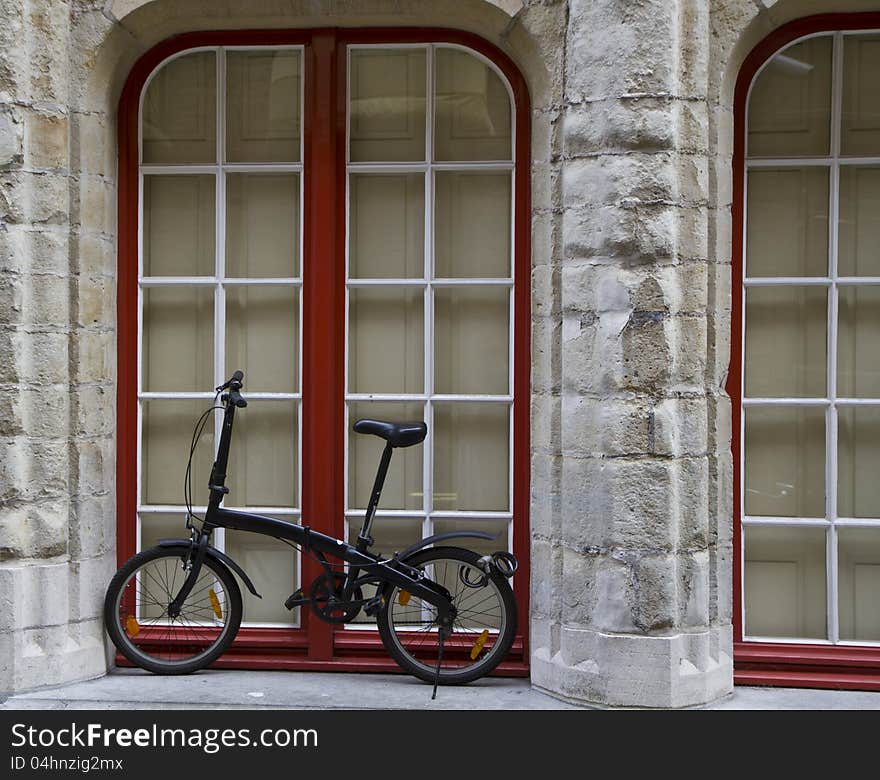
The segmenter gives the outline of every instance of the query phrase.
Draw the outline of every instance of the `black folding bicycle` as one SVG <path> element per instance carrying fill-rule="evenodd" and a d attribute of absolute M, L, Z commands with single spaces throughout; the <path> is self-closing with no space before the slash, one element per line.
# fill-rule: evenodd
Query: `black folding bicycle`
<path fill-rule="evenodd" d="M 193 433 L 184 483 L 189 539 L 165 539 L 127 560 L 112 578 L 106 594 L 104 612 L 108 633 L 119 652 L 135 665 L 158 674 L 186 674 L 209 666 L 232 644 L 241 623 L 243 606 L 234 571 L 253 595 L 262 598 L 245 572 L 234 560 L 211 545 L 213 530 L 222 527 L 271 536 L 296 548 L 320 561 L 322 572 L 306 589 L 300 588 L 284 602 L 289 611 L 308 604 L 317 617 L 329 623 L 350 623 L 362 613 L 375 618 L 383 645 L 399 666 L 422 680 L 436 684 L 464 684 L 492 672 L 510 650 L 516 630 L 516 605 L 509 581 L 518 567 L 515 557 L 505 550 L 485 555 L 460 547 L 436 546 L 453 538 L 494 539 L 480 531 L 458 531 L 432 535 L 386 558 L 371 552 L 373 521 L 394 449 L 421 444 L 427 435 L 427 424 L 358 420 L 352 428 L 357 433 L 376 435 L 386 440 L 362 527 L 354 546 L 296 523 L 220 507 L 227 490 L 225 479 L 236 409 L 248 406 L 241 394 L 244 373 L 236 371 L 230 380 L 217 388 L 214 401 L 198 420 Z M 221 436 L 209 480 L 209 501 L 203 518 L 192 512 L 192 458 L 203 431 L 215 408 L 224 412 Z"/>

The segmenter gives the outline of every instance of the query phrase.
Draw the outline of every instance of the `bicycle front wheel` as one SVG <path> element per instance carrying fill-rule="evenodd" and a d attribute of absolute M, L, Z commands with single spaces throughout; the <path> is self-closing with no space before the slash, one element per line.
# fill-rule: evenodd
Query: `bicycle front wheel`
<path fill-rule="evenodd" d="M 426 577 L 445 587 L 453 597 L 453 605 L 457 612 L 452 635 L 445 640 L 438 682 L 445 685 L 467 683 L 484 676 L 493 670 L 509 652 L 515 636 L 517 620 L 514 595 L 507 579 L 498 573 L 486 575 L 475 565 L 481 555 L 462 548 L 441 547 L 422 550 L 407 559 L 406 563 L 425 572 Z M 420 679 L 431 683 L 435 680 L 439 651 L 437 608 L 394 585 L 385 592 L 385 603 L 377 618 L 379 633 L 388 652 L 401 667 Z"/>
<path fill-rule="evenodd" d="M 208 666 L 228 648 L 237 633 L 242 617 L 241 593 L 235 578 L 226 567 L 210 558 L 206 558 L 193 588 L 181 607 L 179 614 L 171 619 L 167 609 L 179 591 L 188 574 L 183 567 L 190 548 L 182 545 L 173 547 L 155 547 L 139 553 L 127 561 L 111 580 L 105 599 L 104 613 L 107 630 L 119 652 L 137 666 L 158 674 L 186 674 Z"/>

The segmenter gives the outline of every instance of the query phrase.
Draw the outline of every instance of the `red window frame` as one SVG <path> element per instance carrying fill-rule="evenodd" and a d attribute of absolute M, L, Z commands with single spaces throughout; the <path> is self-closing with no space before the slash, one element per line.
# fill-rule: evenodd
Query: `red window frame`
<path fill-rule="evenodd" d="M 331 526 L 321 529 L 335 536 L 343 536 L 345 275 L 344 249 L 346 109 L 345 78 L 346 47 L 351 44 L 450 43 L 469 47 L 497 65 L 510 83 L 514 96 L 516 128 L 514 210 L 514 286 L 513 547 L 522 567 L 513 582 L 518 606 L 519 633 L 509 656 L 494 673 L 507 676 L 528 675 L 530 435 L 530 101 L 526 83 L 513 61 L 504 52 L 475 34 L 444 28 L 382 28 L 362 29 L 323 28 L 310 30 L 261 30 L 186 33 L 157 44 L 137 61 L 126 82 L 119 102 L 117 384 L 117 559 L 120 564 L 135 553 L 138 322 L 137 318 L 138 152 L 139 96 L 148 77 L 166 57 L 198 46 L 267 45 L 304 45 L 304 194 L 303 295 L 302 482 L 302 518 L 331 518 Z M 346 631 L 314 619 L 304 609 L 301 628 L 244 628 L 215 667 L 368 671 L 400 671 L 383 649 L 377 634 Z M 316 564 L 303 555 L 303 582 L 319 574 Z M 333 171 L 335 176 L 314 175 L 320 171 Z M 323 318 L 312 314 L 319 305 Z M 308 326 L 320 320 L 327 326 Z M 332 263 L 316 261 L 330 256 Z"/>
<path fill-rule="evenodd" d="M 760 67 L 781 48 L 800 37 L 818 32 L 880 28 L 880 13 L 839 13 L 810 16 L 783 25 L 760 42 L 745 59 L 736 82 L 734 100 L 733 200 L 732 207 L 732 261 L 731 358 L 726 389 L 731 399 L 732 413 L 733 497 L 733 605 L 734 683 L 748 685 L 781 685 L 803 687 L 880 690 L 880 648 L 800 643 L 745 642 L 743 637 L 741 464 L 742 340 L 743 306 L 742 278 L 744 258 L 744 198 L 747 93 Z"/>

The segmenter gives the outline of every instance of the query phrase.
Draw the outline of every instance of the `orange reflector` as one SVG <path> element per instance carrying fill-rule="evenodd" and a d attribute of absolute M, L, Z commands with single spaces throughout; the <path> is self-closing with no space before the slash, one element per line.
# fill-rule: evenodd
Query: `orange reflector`
<path fill-rule="evenodd" d="M 129 635 L 133 637 L 137 636 L 140 631 L 140 627 L 138 622 L 134 616 L 129 616 L 126 621 L 126 629 Z"/>
<path fill-rule="evenodd" d="M 471 660 L 476 660 L 485 645 L 489 635 L 488 629 L 484 629 L 476 640 L 470 654 Z"/>
<path fill-rule="evenodd" d="M 220 604 L 217 596 L 214 590 L 210 588 L 209 593 L 209 597 L 213 611 L 218 620 L 222 620 L 222 612 Z"/>
<path fill-rule="evenodd" d="M 398 597 L 398 603 L 402 606 L 406 606 L 411 599 L 411 595 L 408 591 L 400 590 Z"/>

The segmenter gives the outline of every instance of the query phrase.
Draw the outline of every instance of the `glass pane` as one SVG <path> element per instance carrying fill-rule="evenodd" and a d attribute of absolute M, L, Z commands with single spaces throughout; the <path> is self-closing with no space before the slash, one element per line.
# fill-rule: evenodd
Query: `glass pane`
<path fill-rule="evenodd" d="M 831 78 L 832 38 L 823 36 L 798 43 L 775 55 L 756 79 L 751 90 L 748 109 L 748 156 L 781 157 L 824 155 L 829 154 L 831 100 Z"/>
<path fill-rule="evenodd" d="M 370 48 L 351 50 L 350 73 L 350 142 L 349 153 L 351 161 L 425 161 L 426 99 L 426 53 L 424 49 L 401 48 L 397 49 Z"/>
<path fill-rule="evenodd" d="M 842 640 L 871 641 L 880 641 L 880 611 L 876 608 L 880 600 L 880 528 L 839 528 L 838 533 L 838 563 L 839 635 Z"/>
<path fill-rule="evenodd" d="M 870 286 L 840 286 L 838 293 L 838 397 L 880 397 L 880 287 Z"/>
<path fill-rule="evenodd" d="M 434 483 L 433 507 L 438 510 L 509 511 L 509 405 L 496 403 L 457 403 L 435 403 L 434 408 Z"/>
<path fill-rule="evenodd" d="M 509 328 L 510 288 L 488 287 L 435 288 L 434 301 L 435 333 L 435 361 L 434 392 L 442 394 L 507 394 L 509 390 Z"/>
<path fill-rule="evenodd" d="M 189 539 L 189 530 L 185 527 L 186 519 L 185 514 L 144 513 L 140 515 L 141 526 L 140 545 L 139 550 L 145 550 L 156 546 L 161 539 Z M 207 500 L 203 496 L 202 501 Z"/>
<path fill-rule="evenodd" d="M 746 407 L 745 412 L 745 511 L 746 515 L 819 518 L 825 518 L 825 409 L 816 407 Z"/>
<path fill-rule="evenodd" d="M 299 358 L 299 289 L 293 286 L 243 285 L 231 285 L 226 288 L 226 373 L 241 369 L 245 375 L 246 388 L 252 392 L 294 392 L 298 390 Z"/>
<path fill-rule="evenodd" d="M 423 293 L 422 289 L 385 287 L 376 289 L 351 289 L 349 315 L 349 388 L 352 393 L 419 393 L 423 391 L 424 380 Z"/>
<path fill-rule="evenodd" d="M 213 310 L 214 288 L 194 287 L 161 287 L 143 288 L 143 301 L 142 387 L 146 392 L 178 392 L 209 391 L 214 387 L 213 366 Z"/>
<path fill-rule="evenodd" d="M 424 174 L 412 174 L 352 174 L 350 178 L 349 207 L 349 275 L 353 278 L 424 278 Z"/>
<path fill-rule="evenodd" d="M 509 172 L 444 172 L 435 173 L 435 277 L 488 277 L 507 278 L 511 276 L 511 243 L 510 228 L 511 206 L 511 184 Z"/>
<path fill-rule="evenodd" d="M 142 159 L 145 164 L 215 163 L 217 159 L 216 126 L 216 65 L 214 52 L 196 52 L 178 57 L 164 66 L 152 78 L 143 99 L 142 125 Z"/>
<path fill-rule="evenodd" d="M 143 272 L 145 276 L 214 276 L 215 270 L 215 177 L 210 175 L 176 176 L 158 176 L 150 175 L 143 178 Z"/>
<path fill-rule="evenodd" d="M 821 528 L 791 527 L 759 527 L 749 526 L 744 529 L 745 543 L 745 573 L 744 580 L 745 622 L 744 633 L 749 636 L 827 639 L 826 594 L 826 567 L 825 530 Z"/>
<path fill-rule="evenodd" d="M 839 176 L 839 223 L 838 274 L 842 276 L 880 276 L 880 254 L 877 249 L 880 244 L 880 167 L 841 166 Z"/>
<path fill-rule="evenodd" d="M 746 302 L 745 391 L 747 397 L 824 397 L 826 393 L 827 303 L 827 290 L 823 287 L 770 286 L 746 288 Z"/>
<path fill-rule="evenodd" d="M 225 529 L 225 552 L 245 570 L 252 579 L 258 591 L 263 595 L 262 599 L 256 597 L 243 586 L 241 590 L 244 610 L 242 622 L 275 623 L 296 625 L 300 610 L 288 611 L 283 604 L 284 599 L 298 588 L 297 552 L 281 542 L 258 534 Z M 297 522 L 298 518 L 283 516 L 278 519 Z"/>
<path fill-rule="evenodd" d="M 296 402 L 252 400 L 246 409 L 237 410 L 226 481 L 230 491 L 224 504 L 231 507 L 237 506 L 276 507 L 295 508 L 299 503 L 299 445 L 298 408 Z"/>
<path fill-rule="evenodd" d="M 227 162 L 294 162 L 300 160 L 300 118 L 301 84 L 300 53 L 296 51 L 285 51 L 264 49 L 257 51 L 228 51 L 226 55 L 227 70 L 226 155 Z"/>
<path fill-rule="evenodd" d="M 365 508 L 369 500 L 380 458 L 385 445 L 384 440 L 373 435 L 358 434 L 351 431 L 351 427 L 359 419 L 376 419 L 396 422 L 409 421 L 423 421 L 425 409 L 421 403 L 387 403 L 361 402 L 349 404 L 349 451 L 348 506 L 352 508 Z M 423 509 L 423 444 L 409 447 L 395 449 L 380 500 L 380 509 Z"/>
<path fill-rule="evenodd" d="M 434 156 L 436 160 L 446 161 L 471 160 L 509 160 L 512 156 L 511 133 L 511 106 L 509 93 L 501 79 L 493 69 L 471 54 L 457 49 L 437 48 L 436 53 L 436 87 Z"/>
<path fill-rule="evenodd" d="M 841 127 L 841 155 L 874 156 L 880 154 L 880 94 L 877 89 L 878 76 L 880 76 L 880 36 L 875 35 L 844 35 L 843 83 Z"/>
<path fill-rule="evenodd" d="M 877 477 L 880 472 L 880 407 L 838 407 L 838 517 L 880 517 L 880 481 Z"/>
<path fill-rule="evenodd" d="M 826 276 L 828 272 L 828 233 L 829 173 L 826 167 L 808 167 L 810 168 L 754 169 L 748 172 L 747 235 L 747 276 Z"/>
<path fill-rule="evenodd" d="M 297 277 L 299 272 L 300 234 L 300 178 L 298 174 L 247 174 L 227 174 L 226 277 Z"/>
<path fill-rule="evenodd" d="M 377 516 L 374 520 L 371 532 L 374 542 L 371 552 L 388 555 L 399 552 L 423 538 L 421 518 L 393 518 Z M 348 538 L 349 544 L 355 544 L 363 522 L 363 518 L 349 518 L 349 531 Z M 361 624 L 375 624 L 375 619 L 367 616 L 362 612 L 351 622 Z M 364 598 L 372 598 L 376 593 L 376 586 L 368 585 L 362 588 Z"/>
<path fill-rule="evenodd" d="M 141 490 L 143 504 L 184 504 L 183 484 L 192 436 L 198 418 L 210 405 L 210 400 L 162 400 L 142 401 L 142 441 Z M 213 441 L 213 424 L 209 421 L 205 428 L 194 457 L 192 475 L 193 505 L 206 505 L 208 500 L 208 480 L 214 456 Z"/>
<path fill-rule="evenodd" d="M 454 546 L 462 546 L 481 554 L 487 554 L 502 550 L 509 550 L 508 536 L 510 521 L 501 519 L 466 519 L 437 518 L 434 522 L 434 533 L 458 532 L 463 531 L 475 531 L 487 533 L 497 537 L 493 540 L 487 540 L 472 538 L 453 539 L 449 542 Z"/>

